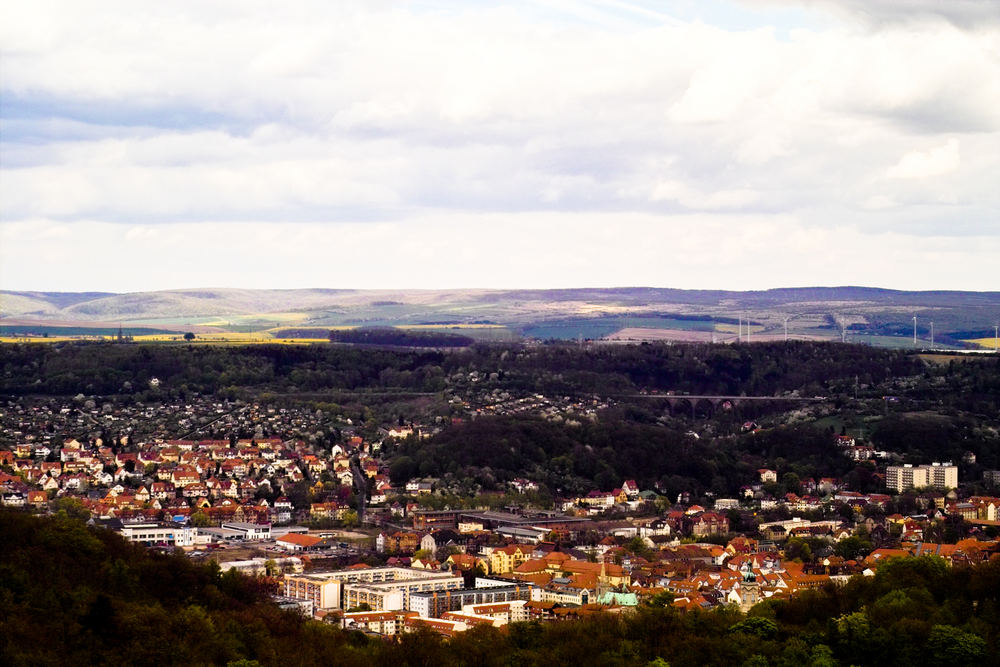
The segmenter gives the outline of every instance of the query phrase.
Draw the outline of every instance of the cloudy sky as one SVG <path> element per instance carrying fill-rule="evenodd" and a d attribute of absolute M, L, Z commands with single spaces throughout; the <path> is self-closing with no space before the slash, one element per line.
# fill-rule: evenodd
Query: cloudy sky
<path fill-rule="evenodd" d="M 989 0 L 602 0 L 352 2 L 34 0 L 0 5 L 0 289 L 133 291 L 185 287 L 478 287 L 647 286 L 742 289 L 847 284 L 912 289 L 1000 290 L 1000 2 Z"/>

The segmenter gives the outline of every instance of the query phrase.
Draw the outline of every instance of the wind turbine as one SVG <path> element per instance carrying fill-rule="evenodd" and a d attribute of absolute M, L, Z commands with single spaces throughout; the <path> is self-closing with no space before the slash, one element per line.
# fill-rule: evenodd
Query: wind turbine
<path fill-rule="evenodd" d="M 934 348 L 934 324 L 932 320 L 930 323 L 930 346 L 933 351 Z"/>
<path fill-rule="evenodd" d="M 917 317 L 913 315 L 913 346 L 916 347 L 917 345 Z"/>
<path fill-rule="evenodd" d="M 784 319 L 784 341 L 787 342 L 788 338 L 788 323 L 789 317 L 786 316 Z"/>

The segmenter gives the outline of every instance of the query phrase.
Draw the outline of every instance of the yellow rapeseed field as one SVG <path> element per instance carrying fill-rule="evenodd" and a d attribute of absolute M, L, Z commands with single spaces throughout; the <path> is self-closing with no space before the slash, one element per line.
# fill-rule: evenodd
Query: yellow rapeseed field
<path fill-rule="evenodd" d="M 5 343 L 51 343 L 72 341 L 85 340 L 98 340 L 109 339 L 112 337 L 104 336 L 50 336 L 46 337 L 38 336 L 0 336 L 0 344 Z"/>
<path fill-rule="evenodd" d="M 996 337 L 989 337 L 987 338 L 983 338 L 966 340 L 965 342 L 972 343 L 984 348 L 991 349 L 996 349 Z"/>

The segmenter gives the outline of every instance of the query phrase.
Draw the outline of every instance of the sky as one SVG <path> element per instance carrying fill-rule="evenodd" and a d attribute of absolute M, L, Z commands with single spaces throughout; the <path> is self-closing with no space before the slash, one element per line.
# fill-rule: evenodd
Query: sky
<path fill-rule="evenodd" d="M 980 0 L 774 0 L 300 1 L 0 0 L 0 290 L 124 292 L 195 287 L 294 288 L 530 288 L 642 286 L 741 290 L 814 285 L 862 285 L 903 289 L 999 290 L 1000 259 L 1000 1 Z"/>

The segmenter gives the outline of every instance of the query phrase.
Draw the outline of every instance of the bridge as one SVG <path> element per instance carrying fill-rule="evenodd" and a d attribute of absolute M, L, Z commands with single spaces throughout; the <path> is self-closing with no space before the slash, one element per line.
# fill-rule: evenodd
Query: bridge
<path fill-rule="evenodd" d="M 749 396 L 715 395 L 663 394 L 639 393 L 614 396 L 614 398 L 629 398 L 656 399 L 664 401 L 668 404 L 672 415 L 677 413 L 682 408 L 686 414 L 688 407 L 694 419 L 698 407 L 709 414 L 713 414 L 719 410 L 731 410 L 742 404 L 790 402 L 799 403 L 817 403 L 827 401 L 827 397 L 819 396 L 809 397 L 787 396 Z"/>

